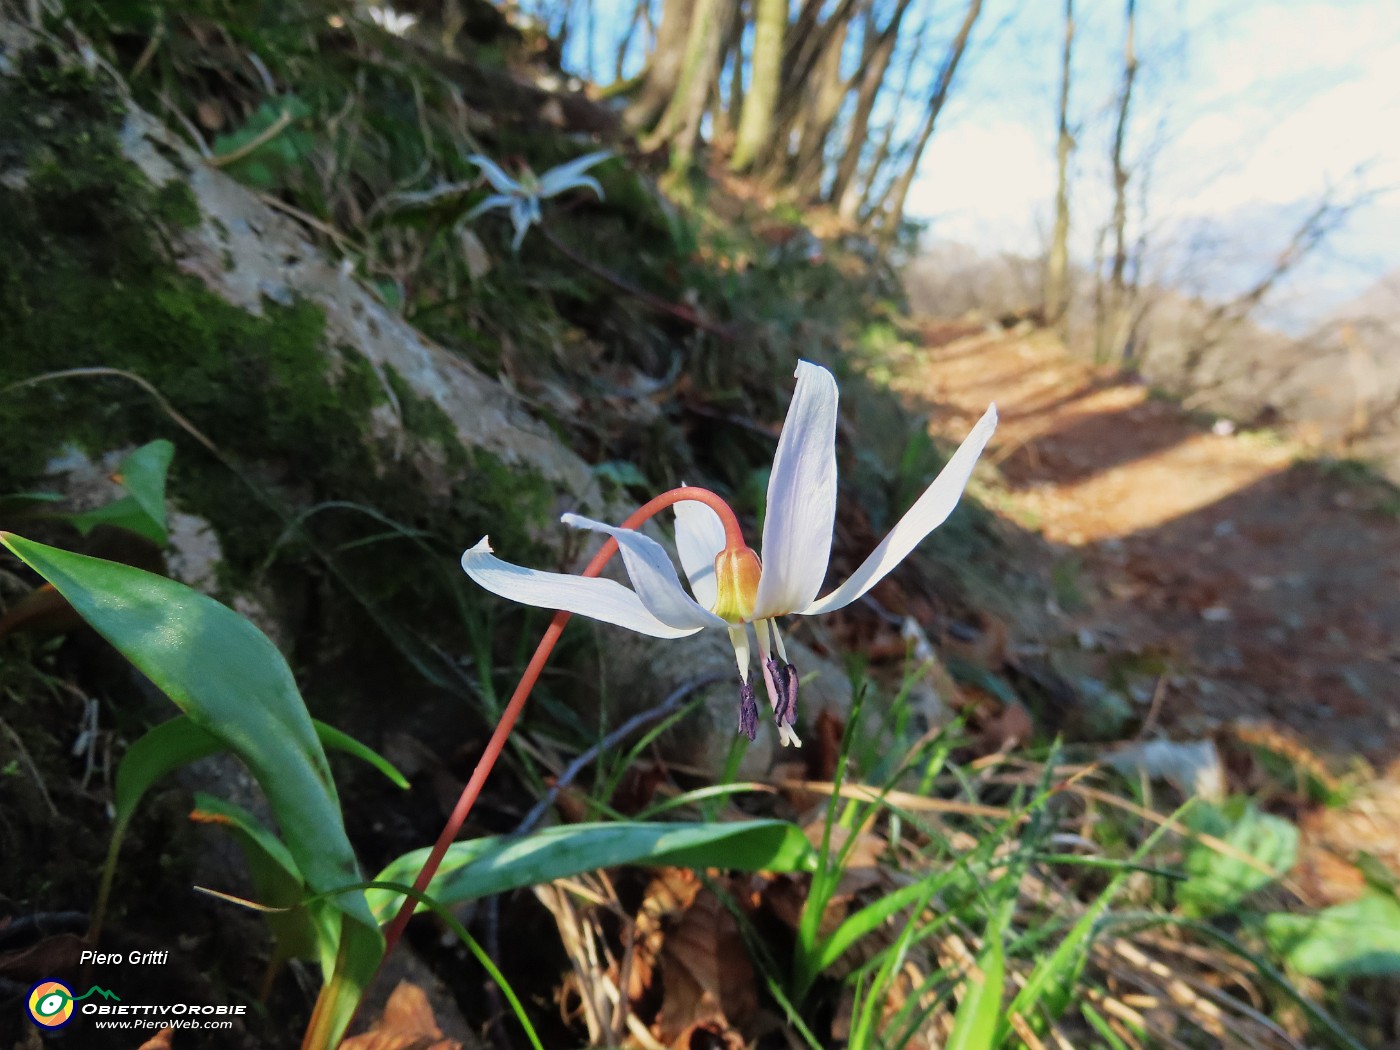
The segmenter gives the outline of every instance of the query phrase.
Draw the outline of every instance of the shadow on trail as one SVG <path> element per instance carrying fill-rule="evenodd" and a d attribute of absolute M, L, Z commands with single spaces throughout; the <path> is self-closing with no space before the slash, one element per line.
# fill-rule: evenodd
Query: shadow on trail
<path fill-rule="evenodd" d="M 1161 406 L 1150 401 L 1113 411 L 1068 416 L 1061 425 L 1050 427 L 999 453 L 998 461 L 1008 483 L 1014 488 L 1024 488 L 1043 483 L 1074 484 L 1128 463 L 1158 455 L 1191 438 L 1194 432 L 1187 428 L 1144 425 L 1161 411 Z M 1073 412 L 1072 405 L 1082 394 L 1025 413 L 1007 412 L 1009 422 L 1060 411 Z"/>
<path fill-rule="evenodd" d="M 1217 718 L 1271 718 L 1301 733 L 1312 748 L 1338 756 L 1358 752 L 1384 767 L 1400 750 L 1400 571 L 1400 521 L 1357 502 L 1357 493 L 1311 464 L 1299 464 L 1161 525 L 1080 549 L 1109 595 L 1092 612 L 1106 632 L 1165 647 L 1182 664 L 1185 681 L 1169 703 L 1188 704 Z"/>

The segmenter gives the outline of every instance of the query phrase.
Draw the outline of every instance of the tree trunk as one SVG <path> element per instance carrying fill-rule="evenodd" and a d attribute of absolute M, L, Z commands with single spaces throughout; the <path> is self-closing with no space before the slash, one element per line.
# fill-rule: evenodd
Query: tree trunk
<path fill-rule="evenodd" d="M 891 186 L 882 209 L 881 243 L 887 248 L 894 243 L 902 219 L 908 193 L 914 179 L 923 153 L 933 133 L 937 119 L 946 100 L 973 27 L 980 13 L 983 0 L 970 0 L 961 25 L 944 58 L 927 111 L 924 123 L 904 170 Z"/>
<path fill-rule="evenodd" d="M 714 81 L 710 94 L 710 115 L 712 131 L 712 143 L 722 151 L 732 151 L 735 133 L 734 114 L 738 112 L 738 107 L 732 99 L 725 100 L 724 70 L 733 58 L 733 71 L 739 71 L 743 64 L 742 42 L 745 26 L 743 14 L 743 0 L 734 0 L 723 42 L 714 69 Z M 730 87 L 741 82 L 740 78 L 731 78 Z"/>
<path fill-rule="evenodd" d="M 679 81 L 670 102 L 653 132 L 641 143 L 643 150 L 653 150 L 669 144 L 672 150 L 671 163 L 673 169 L 683 169 L 691 164 L 699 137 L 700 124 L 716 80 L 717 67 L 729 26 L 737 8 L 737 0 L 698 0 L 687 41 Z"/>
<path fill-rule="evenodd" d="M 1132 95 L 1137 69 L 1134 41 L 1136 0 L 1126 0 L 1123 78 L 1118 101 L 1118 111 L 1111 153 L 1114 200 L 1111 223 L 1114 246 L 1107 293 L 1100 297 L 1102 311 L 1096 321 L 1096 359 L 1102 362 L 1123 353 L 1126 340 L 1123 319 L 1131 313 L 1127 299 L 1125 280 L 1128 254 L 1126 236 L 1127 192 L 1130 176 L 1124 160 L 1124 148 Z"/>
<path fill-rule="evenodd" d="M 820 12 L 821 2 L 805 4 L 787 41 L 774 122 L 773 147 L 766 166 L 771 176 L 780 177 L 785 174 L 790 158 L 790 143 L 806 112 L 806 104 L 813 87 L 813 73 L 827 49 L 833 35 L 848 24 L 857 5 L 857 0 L 838 0 L 837 6 L 826 20 L 817 24 L 815 20 Z"/>
<path fill-rule="evenodd" d="M 647 9 L 647 0 L 636 0 L 626 29 L 616 49 L 614 63 L 614 81 L 619 82 L 623 80 L 626 56 L 636 32 L 642 22 Z"/>
<path fill-rule="evenodd" d="M 1057 178 L 1054 228 L 1045 272 L 1044 309 L 1046 323 L 1053 326 L 1065 337 L 1069 294 L 1069 249 L 1068 244 L 1070 224 L 1068 175 L 1069 160 L 1075 143 L 1069 127 L 1068 112 L 1071 78 L 1071 61 L 1075 26 L 1072 0 L 1065 0 L 1065 27 L 1061 71 L 1061 86 L 1058 111 Z"/>
<path fill-rule="evenodd" d="M 879 144 L 865 167 L 864 174 L 852 179 L 842 194 L 837 213 L 844 219 L 866 223 L 872 214 L 875 189 L 879 182 L 880 174 L 890 157 L 897 121 L 892 117 L 885 124 Z M 926 18 L 920 25 L 903 69 L 891 112 L 897 116 L 903 109 L 912 87 L 913 79 L 931 22 Z"/>
<path fill-rule="evenodd" d="M 1127 190 L 1130 174 L 1124 165 L 1123 152 L 1131 100 L 1137 69 L 1137 62 L 1134 46 L 1135 14 L 1136 0 L 1127 0 L 1123 83 L 1119 101 L 1119 107 L 1112 152 L 1113 177 L 1115 190 L 1113 220 L 1115 250 L 1112 264 L 1111 285 L 1116 293 L 1122 293 L 1127 260 L 1126 231 Z"/>
<path fill-rule="evenodd" d="M 827 140 L 845 97 L 848 85 L 841 74 L 841 61 L 849 25 L 842 23 L 832 34 L 814 72 L 813 81 L 807 89 L 807 103 L 802 118 L 798 148 L 790 182 L 799 199 L 815 201 L 820 195 Z"/>
<path fill-rule="evenodd" d="M 869 121 L 894 53 L 901 21 L 912 0 L 901 0 L 885 29 L 875 34 L 868 33 L 862 47 L 861 67 L 857 74 L 859 81 L 854 111 L 847 131 L 844 150 L 838 163 L 828 200 L 837 204 L 844 214 L 846 196 L 858 169 L 865 143 L 869 135 Z"/>
<path fill-rule="evenodd" d="M 704 0 L 665 0 L 655 45 L 642 77 L 642 86 L 629 106 L 624 118 L 625 127 L 634 132 L 642 132 L 653 128 L 674 97 L 681 76 L 692 17 Z"/>
<path fill-rule="evenodd" d="M 788 17 L 788 0 L 755 0 L 756 4 L 750 87 L 744 99 L 735 149 L 729 166 L 736 171 L 745 171 L 764 162 L 772 143 L 772 132 L 782 66 L 784 39 Z M 737 106 L 738 98 L 731 102 Z"/>

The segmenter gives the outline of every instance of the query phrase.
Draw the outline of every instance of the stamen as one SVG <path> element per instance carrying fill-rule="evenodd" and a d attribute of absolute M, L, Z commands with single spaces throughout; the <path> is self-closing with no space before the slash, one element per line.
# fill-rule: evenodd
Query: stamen
<path fill-rule="evenodd" d="M 741 677 L 739 723 L 739 731 L 747 736 L 751 742 L 756 740 L 759 713 L 755 690 L 751 683 Z"/>
<path fill-rule="evenodd" d="M 795 724 L 798 682 L 796 668 L 769 655 L 764 661 L 766 676 L 773 685 L 772 696 L 774 720 L 779 726 Z"/>

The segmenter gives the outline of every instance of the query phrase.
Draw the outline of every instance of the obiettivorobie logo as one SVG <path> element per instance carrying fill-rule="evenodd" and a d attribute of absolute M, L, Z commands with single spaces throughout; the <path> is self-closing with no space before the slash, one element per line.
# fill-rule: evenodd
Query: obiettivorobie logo
<path fill-rule="evenodd" d="M 27 1009 L 31 1020 L 37 1025 L 47 1028 L 59 1028 L 67 1024 L 75 1014 L 74 1004 L 97 994 L 107 1000 L 120 1001 L 120 997 L 113 992 L 95 985 L 81 996 L 75 996 L 64 983 L 53 980 L 44 980 L 32 987 L 27 998 Z"/>

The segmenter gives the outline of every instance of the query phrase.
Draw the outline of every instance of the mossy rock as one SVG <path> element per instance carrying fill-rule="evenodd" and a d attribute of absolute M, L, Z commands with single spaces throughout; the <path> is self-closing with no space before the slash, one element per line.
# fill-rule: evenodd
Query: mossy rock
<path fill-rule="evenodd" d="M 589 496 L 588 469 L 526 415 L 500 386 L 421 338 L 303 239 L 298 229 L 197 157 L 93 75 L 41 51 L 29 51 L 0 80 L 0 376 L 0 492 L 33 488 L 57 454 L 76 448 L 91 457 L 163 436 L 177 443 L 170 493 L 182 508 L 211 522 L 222 546 L 221 589 L 228 596 L 250 588 L 271 563 L 305 591 L 325 578 L 332 557 L 341 582 L 352 581 L 360 602 L 297 600 L 303 615 L 318 615 L 321 636 L 332 637 L 359 604 L 405 626 L 447 611 L 453 592 L 424 573 L 423 537 L 440 538 L 444 575 L 454 570 L 451 553 L 490 532 L 527 556 L 561 489 Z M 309 508 L 338 507 L 302 521 Z M 398 523 L 388 531 L 369 511 Z"/>

